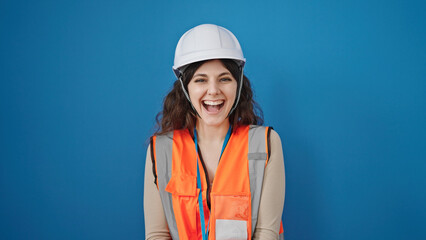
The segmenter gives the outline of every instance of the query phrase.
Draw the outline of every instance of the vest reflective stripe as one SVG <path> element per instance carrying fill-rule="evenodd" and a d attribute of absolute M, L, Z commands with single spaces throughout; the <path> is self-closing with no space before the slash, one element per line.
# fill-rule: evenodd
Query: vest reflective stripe
<path fill-rule="evenodd" d="M 174 214 L 176 222 L 177 231 L 181 239 L 201 239 L 200 222 L 199 217 L 198 196 L 196 184 L 196 155 L 195 144 L 188 130 L 175 130 L 173 134 L 172 157 L 171 162 L 172 176 L 165 189 L 164 190 L 169 193 L 170 198 L 171 196 L 174 211 L 170 214 Z M 205 222 L 208 222 L 209 213 L 205 196 L 205 191 L 207 188 L 205 177 L 201 162 L 199 161 L 203 193 L 203 198 Z"/>
<path fill-rule="evenodd" d="M 267 155 L 266 138 L 267 128 L 260 126 L 251 126 L 249 132 L 249 148 L 248 157 L 249 165 L 250 187 L 251 194 L 252 228 L 252 236 L 256 226 L 261 192 L 265 166 Z"/>
<path fill-rule="evenodd" d="M 169 229 L 172 239 L 179 239 L 176 223 L 175 216 L 174 214 L 169 214 L 174 212 L 173 209 L 171 194 L 165 191 L 164 190 L 167 184 L 171 179 L 172 167 L 172 152 L 173 136 L 173 132 L 170 132 L 165 135 L 159 136 L 154 136 L 153 140 L 154 146 L 154 157 L 156 166 L 157 176 L 157 183 L 159 190 L 161 199 Z M 156 160 L 160 158 L 160 161 Z"/>
<path fill-rule="evenodd" d="M 226 219 L 229 214 L 235 216 L 234 212 L 224 207 L 229 199 L 235 202 L 232 196 L 237 196 L 236 201 L 247 201 L 249 208 L 247 225 L 248 237 L 252 238 L 257 221 L 265 165 L 267 160 L 267 136 L 268 128 L 260 126 L 248 126 L 240 128 L 233 133 L 224 152 L 216 173 L 221 179 L 215 179 L 212 189 L 211 195 L 213 219 Z M 200 239 L 198 206 L 196 196 L 196 172 L 192 172 L 192 169 L 197 170 L 192 165 L 196 166 L 195 161 L 180 161 L 180 159 L 195 159 L 195 146 L 187 130 L 180 130 L 170 134 L 155 136 L 153 140 L 155 154 L 154 159 L 157 173 L 159 190 L 170 233 L 173 239 L 187 239 Z M 207 223 L 210 213 L 205 200 L 205 190 L 207 186 L 204 172 L 200 163 L 206 221 Z M 210 234 L 209 239 L 215 239 L 215 221 L 210 221 Z M 249 171 L 241 171 L 245 164 Z M 174 159 L 179 160 L 179 164 L 172 164 Z M 238 185 L 237 192 L 231 188 Z M 282 230 L 279 239 L 283 239 Z M 215 217 L 218 213 L 223 216 Z M 194 233 L 194 226 L 197 226 Z M 228 184 L 232 180 L 233 184 Z M 180 201 L 190 201 L 184 203 Z"/>

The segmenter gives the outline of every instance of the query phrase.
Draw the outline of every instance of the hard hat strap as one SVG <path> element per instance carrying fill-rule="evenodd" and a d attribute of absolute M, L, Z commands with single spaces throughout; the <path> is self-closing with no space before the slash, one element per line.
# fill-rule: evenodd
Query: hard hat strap
<path fill-rule="evenodd" d="M 244 75 L 243 68 L 244 67 L 240 67 L 240 73 L 241 71 L 240 79 L 240 83 L 238 88 L 237 97 L 234 104 L 227 117 L 228 118 L 236 108 L 239 102 L 240 97 L 242 88 Z"/>
<path fill-rule="evenodd" d="M 184 94 L 189 102 L 192 108 L 195 112 L 197 115 L 197 116 L 201 118 L 201 117 L 196 110 L 191 101 L 188 93 L 185 88 L 183 83 L 182 76 L 181 77 L 180 75 L 179 80 L 181 84 L 182 89 L 184 93 Z"/>

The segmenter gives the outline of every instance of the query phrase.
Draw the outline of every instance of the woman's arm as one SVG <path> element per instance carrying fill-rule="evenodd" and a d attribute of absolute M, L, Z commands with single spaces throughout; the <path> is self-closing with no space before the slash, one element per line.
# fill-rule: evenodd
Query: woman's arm
<path fill-rule="evenodd" d="M 146 158 L 145 174 L 144 187 L 144 205 L 145 227 L 146 240 L 168 240 L 172 239 L 170 235 L 164 212 L 159 192 L 154 182 L 154 176 L 152 170 L 152 164 L 151 155 L 149 150 L 151 146 L 148 146 Z"/>
<path fill-rule="evenodd" d="M 285 181 L 284 162 L 281 141 L 279 136 L 273 129 L 270 136 L 271 145 L 270 149 L 271 153 L 265 170 L 261 196 L 257 223 L 253 239 L 272 240 L 277 240 L 280 228 L 281 217 L 283 210 L 285 194 Z"/>

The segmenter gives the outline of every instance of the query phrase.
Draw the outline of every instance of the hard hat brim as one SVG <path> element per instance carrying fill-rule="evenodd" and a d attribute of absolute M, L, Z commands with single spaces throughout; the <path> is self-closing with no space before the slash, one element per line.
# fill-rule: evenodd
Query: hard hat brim
<path fill-rule="evenodd" d="M 235 60 L 240 67 L 244 67 L 246 60 L 242 55 L 241 51 L 237 51 L 233 49 L 214 49 L 201 52 L 191 53 L 184 56 L 181 56 L 178 62 L 175 62 L 175 65 L 173 67 L 173 71 L 178 78 L 188 64 L 197 62 L 201 61 L 217 59 L 230 59 Z"/>

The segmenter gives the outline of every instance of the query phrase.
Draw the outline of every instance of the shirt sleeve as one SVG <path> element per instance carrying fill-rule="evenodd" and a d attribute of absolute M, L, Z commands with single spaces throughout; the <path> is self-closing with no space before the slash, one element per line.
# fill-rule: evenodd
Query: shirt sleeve
<path fill-rule="evenodd" d="M 257 223 L 254 234 L 253 239 L 258 240 L 260 239 L 265 240 L 277 240 L 279 236 L 279 232 L 285 197 L 285 176 L 283 152 L 280 137 L 276 132 L 272 130 L 270 135 L 271 147 L 270 149 L 271 153 L 265 170 L 261 196 Z"/>
<path fill-rule="evenodd" d="M 145 172 L 144 189 L 144 206 L 145 228 L 146 240 L 168 240 L 172 239 L 170 235 L 162 204 L 159 192 L 154 182 L 154 176 L 152 170 L 152 163 L 150 151 L 150 146 L 148 146 L 146 158 Z"/>

